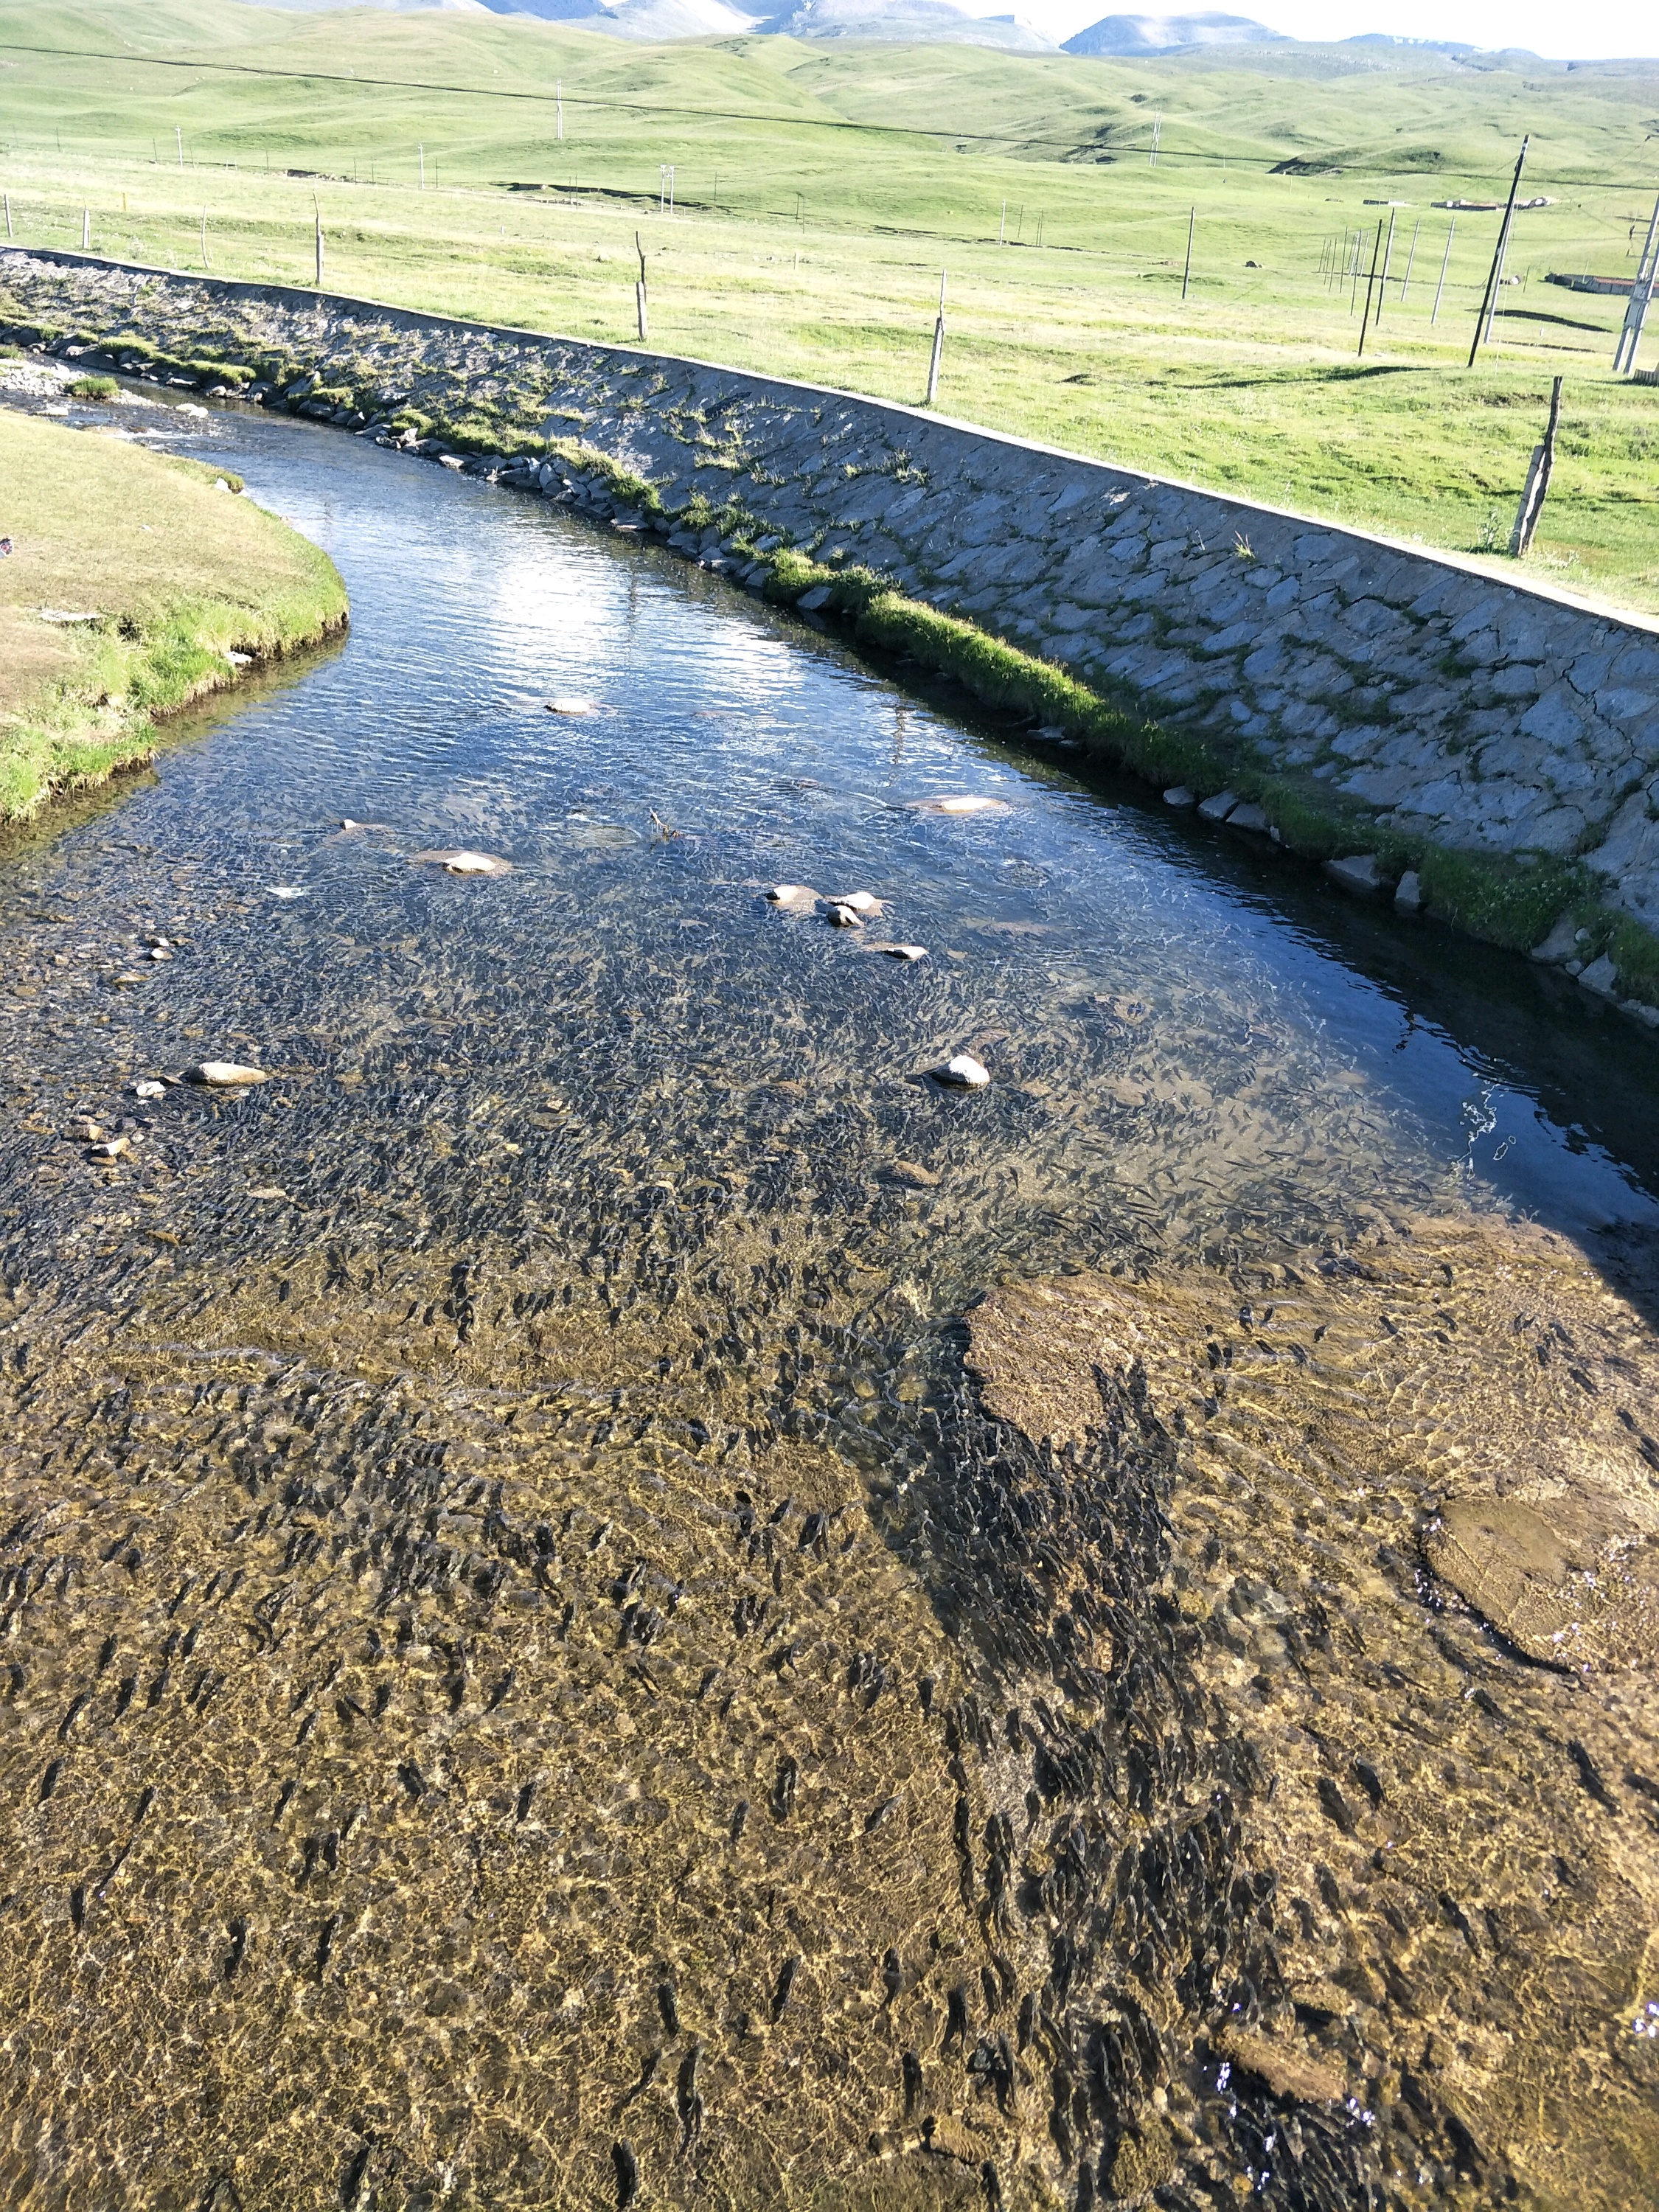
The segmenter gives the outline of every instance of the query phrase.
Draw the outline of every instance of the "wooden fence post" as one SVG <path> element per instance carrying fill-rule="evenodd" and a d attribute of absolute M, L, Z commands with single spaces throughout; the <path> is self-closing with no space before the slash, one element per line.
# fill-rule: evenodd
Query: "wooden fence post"
<path fill-rule="evenodd" d="M 1555 376 L 1544 442 L 1534 449 L 1510 540 L 1510 554 L 1522 556 L 1529 550 L 1550 483 L 1560 410 L 1563 377 Z"/>
<path fill-rule="evenodd" d="M 936 403 L 945 335 L 945 304 L 947 272 L 942 268 L 939 309 L 933 337 L 925 404 L 931 406 Z"/>

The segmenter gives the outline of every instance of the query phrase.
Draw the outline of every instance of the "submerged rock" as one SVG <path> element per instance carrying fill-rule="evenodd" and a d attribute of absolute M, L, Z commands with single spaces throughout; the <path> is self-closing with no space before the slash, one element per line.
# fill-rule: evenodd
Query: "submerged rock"
<path fill-rule="evenodd" d="M 934 1081 L 951 1087 L 978 1088 L 988 1086 L 992 1079 L 988 1072 L 976 1058 L 965 1052 L 955 1055 L 945 1063 L 927 1071 Z"/>
<path fill-rule="evenodd" d="M 544 702 L 544 710 L 554 714 L 572 717 L 595 716 L 600 710 L 598 702 L 589 698 L 575 696 L 553 697 Z"/>
<path fill-rule="evenodd" d="M 915 962 L 927 957 L 927 947 L 915 944 L 874 940 L 866 942 L 865 950 L 895 959 L 906 962 Z"/>
<path fill-rule="evenodd" d="M 1261 2081 L 1275 2096 L 1288 2101 L 1311 2103 L 1341 2101 L 1347 2091 L 1345 2078 L 1334 2069 L 1263 2034 L 1229 2021 L 1211 2039 L 1216 2052 L 1236 2069 Z"/>
<path fill-rule="evenodd" d="M 210 1088 L 231 1088 L 262 1084 L 270 1079 L 267 1072 L 247 1064 L 213 1060 L 193 1066 L 185 1071 L 185 1080 Z"/>
<path fill-rule="evenodd" d="M 464 849 L 425 851 L 410 856 L 413 864 L 436 866 L 453 874 L 468 876 L 500 876 L 512 872 L 512 864 L 498 856 Z"/>
<path fill-rule="evenodd" d="M 907 802 L 910 811 L 948 817 L 963 817 L 984 813 L 1010 811 L 1006 801 L 982 794 L 956 794 Z"/>
<path fill-rule="evenodd" d="M 781 884 L 772 886 L 765 895 L 769 902 L 791 911 L 815 911 L 818 903 L 818 894 L 809 886 L 792 884 Z"/>
<path fill-rule="evenodd" d="M 842 928 L 858 928 L 863 927 L 863 915 L 851 905 L 840 902 L 830 902 L 828 908 L 827 918 L 832 927 Z"/>
<path fill-rule="evenodd" d="M 848 908 L 862 917 L 872 917 L 879 915 L 884 910 L 883 902 L 867 891 L 856 891 L 847 895 L 830 895 L 830 902 L 832 905 Z"/>
<path fill-rule="evenodd" d="M 1577 1669 L 1652 1664 L 1659 1654 L 1659 1558 L 1630 1530 L 1614 1533 L 1612 1540 L 1577 1540 L 1541 1513 L 1510 1498 L 1464 1498 L 1449 1502 L 1423 1537 L 1424 1553 L 1432 1571 L 1516 1647 L 1542 1663 Z"/>
<path fill-rule="evenodd" d="M 1178 785 L 1165 789 L 1163 795 L 1165 803 L 1174 808 L 1182 809 L 1193 807 L 1195 803 L 1195 795 L 1188 787 Z"/>

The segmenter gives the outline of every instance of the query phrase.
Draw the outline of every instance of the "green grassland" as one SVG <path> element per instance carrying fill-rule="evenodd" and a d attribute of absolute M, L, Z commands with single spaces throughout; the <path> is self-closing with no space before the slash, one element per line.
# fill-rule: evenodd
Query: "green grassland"
<path fill-rule="evenodd" d="M 278 519 L 231 493 L 238 487 L 203 464 L 138 449 L 109 436 L 79 433 L 0 407 L 0 529 L 13 540 L 14 552 L 0 564 L 0 822 L 26 817 L 55 793 L 94 782 L 150 757 L 157 720 L 234 681 L 233 652 L 264 660 L 317 640 L 346 620 L 345 589 L 328 557 Z M 42 609 L 95 614 L 96 623 L 68 625 L 43 619 Z"/>
<path fill-rule="evenodd" d="M 909 401 L 921 398 L 942 269 L 948 269 L 949 333 L 939 405 L 948 414 L 1287 507 L 1509 562 L 1501 551 L 1555 374 L 1567 379 L 1558 471 L 1528 571 L 1594 599 L 1659 611 L 1659 390 L 1610 375 L 1623 301 L 1545 285 L 1547 270 L 1628 274 L 1659 183 L 1659 65 L 1454 62 L 1367 49 L 1269 47 L 1136 63 L 1014 56 L 970 47 L 816 46 L 757 36 L 650 48 L 521 17 L 275 13 L 217 0 L 39 7 L 0 0 L 0 169 L 19 242 L 79 246 L 85 210 L 96 251 L 192 270 L 216 273 L 309 283 L 319 211 L 331 287 L 398 303 L 610 340 L 633 340 L 636 231 L 648 255 L 653 345 Z M 1435 200 L 1501 198 L 1522 131 L 1534 134 L 1525 190 L 1553 203 L 1518 216 L 1494 349 L 1464 366 L 1499 218 L 1458 215 L 1437 325 L 1431 319 L 1451 218 Z M 1325 276 L 1330 240 L 1362 233 L 1365 260 L 1397 202 L 1386 307 L 1360 358 L 1352 287 Z M 665 165 L 673 165 L 675 213 L 658 211 Z M 1181 297 L 1189 212 L 1195 233 L 1191 284 Z"/>

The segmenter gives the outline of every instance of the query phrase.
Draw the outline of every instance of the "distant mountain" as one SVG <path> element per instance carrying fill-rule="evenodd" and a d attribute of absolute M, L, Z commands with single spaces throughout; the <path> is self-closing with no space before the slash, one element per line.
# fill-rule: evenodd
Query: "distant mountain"
<path fill-rule="evenodd" d="M 605 0 L 481 0 L 487 11 L 503 16 L 531 16 L 542 21 L 570 24 L 607 35 L 643 41 L 661 42 L 746 33 L 754 27 L 755 17 L 719 0 L 617 0 L 614 5 Z M 454 0 L 439 0 L 439 4 L 454 4 Z"/>
<path fill-rule="evenodd" d="M 1055 52 L 1055 45 L 1013 16 L 974 17 L 946 0 L 797 0 L 795 4 L 755 24 L 757 31 L 811 41 L 874 41 L 906 44 L 939 43 L 972 44 L 1019 52 Z"/>
<path fill-rule="evenodd" d="M 1168 16 L 1119 15 L 1105 17 L 1064 42 L 1063 51 L 1079 56 L 1125 57 L 1175 53 L 1202 47 L 1282 41 L 1282 35 L 1250 19 L 1215 12 Z"/>

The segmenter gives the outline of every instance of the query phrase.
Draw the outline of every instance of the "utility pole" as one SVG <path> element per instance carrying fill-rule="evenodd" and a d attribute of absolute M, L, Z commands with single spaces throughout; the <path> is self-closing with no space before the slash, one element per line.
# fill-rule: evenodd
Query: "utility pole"
<path fill-rule="evenodd" d="M 1414 260 L 1415 251 L 1421 226 L 1420 216 L 1414 226 L 1408 257 L 1407 266 L 1402 282 L 1401 305 L 1404 305 L 1407 300 Z"/>
<path fill-rule="evenodd" d="M 1472 368 L 1483 338 L 1490 343 L 1492 321 L 1495 313 L 1519 185 L 1529 144 L 1529 133 L 1523 137 L 1486 287 L 1467 365 Z"/>
<path fill-rule="evenodd" d="M 1195 204 L 1189 213 L 1189 226 L 1182 283 L 1182 297 L 1184 301 L 1188 296 L 1191 266 L 1195 222 Z"/>
<path fill-rule="evenodd" d="M 1455 232 L 1455 218 L 1454 216 L 1449 228 L 1431 323 L 1431 329 L 1437 324 L 1443 294 L 1451 248 Z"/>
<path fill-rule="evenodd" d="M 1376 306 L 1375 324 L 1380 323 L 1385 297 L 1395 222 L 1395 209 L 1390 204 L 1388 220 L 1387 242 L 1384 249 L 1382 272 Z"/>
<path fill-rule="evenodd" d="M 4 212 L 7 239 L 11 240 L 14 235 L 11 206 L 9 191 L 4 193 Z"/>
<path fill-rule="evenodd" d="M 1352 241 L 1352 259 L 1351 314 L 1357 310 L 1357 296 L 1358 281 L 1363 258 L 1363 231 L 1357 229 Z"/>
<path fill-rule="evenodd" d="M 1659 272 L 1659 199 L 1656 199 L 1615 355 L 1615 374 L 1634 373 L 1646 318 Z"/>
<path fill-rule="evenodd" d="M 942 268 L 938 315 L 934 331 L 925 404 L 930 406 L 936 403 L 945 329 L 945 307 L 947 271 Z"/>
<path fill-rule="evenodd" d="M 1368 323 L 1370 318 L 1373 294 L 1382 248 L 1383 222 L 1379 218 L 1367 287 L 1367 297 L 1358 344 L 1358 357 L 1363 358 Z"/>

